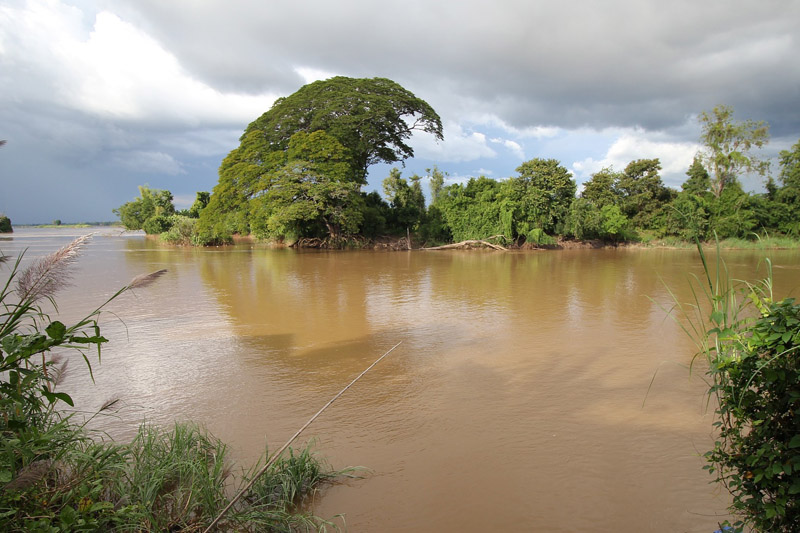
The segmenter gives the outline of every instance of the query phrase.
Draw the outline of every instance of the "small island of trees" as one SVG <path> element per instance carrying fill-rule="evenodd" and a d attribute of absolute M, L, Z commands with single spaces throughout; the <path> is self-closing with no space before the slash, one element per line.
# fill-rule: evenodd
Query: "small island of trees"
<path fill-rule="evenodd" d="M 277 100 L 270 110 L 247 126 L 238 146 L 223 160 L 213 192 L 199 192 L 192 208 L 177 213 L 169 191 L 140 187 L 140 197 L 114 210 L 125 227 L 159 235 L 169 243 L 204 245 L 229 243 L 237 235 L 293 246 L 358 247 L 400 239 L 426 246 L 494 237 L 508 245 L 546 246 L 567 240 L 618 242 L 634 241 L 745 238 L 756 233 L 800 237 L 800 141 L 780 154 L 778 180 L 770 176 L 768 166 L 755 152 L 769 141 L 768 125 L 762 122 L 733 120 L 733 108 L 722 105 L 700 115 L 702 151 L 694 158 L 680 191 L 664 186 L 660 174 L 662 167 L 658 158 L 633 160 L 623 169 L 605 168 L 592 175 L 579 194 L 573 175 L 556 159 L 536 158 L 519 165 L 516 175 L 499 181 L 481 176 L 445 186 L 447 174 L 434 165 L 423 178 L 415 174 L 405 179 L 397 167 L 383 180 L 383 194 L 363 191 L 369 166 L 375 163 L 401 163 L 414 154 L 407 142 L 414 131 L 424 131 L 442 140 L 441 119 L 427 103 L 387 78 L 359 79 L 339 77 L 306 85 L 292 95 Z M 756 173 L 765 178 L 766 193 L 744 192 L 738 178 L 744 173 Z M 422 180 L 428 180 L 430 204 L 426 204 Z"/>

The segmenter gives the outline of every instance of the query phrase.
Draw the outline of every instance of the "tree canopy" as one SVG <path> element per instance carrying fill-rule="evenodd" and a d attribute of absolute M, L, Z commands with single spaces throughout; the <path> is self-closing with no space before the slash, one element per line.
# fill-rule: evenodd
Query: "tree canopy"
<path fill-rule="evenodd" d="M 353 166 L 360 174 L 360 179 L 365 179 L 368 166 L 380 162 L 391 163 L 400 162 L 413 156 L 413 150 L 406 142 L 415 130 L 431 133 L 438 139 L 443 139 L 441 119 L 431 106 L 395 82 L 384 78 L 357 79 L 340 76 L 306 85 L 288 97 L 278 99 L 270 109 L 248 126 L 241 140 L 253 132 L 257 132 L 261 150 L 268 152 L 287 149 L 290 137 L 299 131 L 311 132 L 322 130 L 333 137 L 349 150 Z"/>
<path fill-rule="evenodd" d="M 262 176 L 263 193 L 252 199 L 250 207 L 252 228 L 256 236 L 295 239 L 304 236 L 315 236 L 324 230 L 328 237 L 336 239 L 343 234 L 353 234 L 358 231 L 362 218 L 360 207 L 360 184 L 348 162 L 349 152 L 334 138 L 321 130 L 309 134 L 300 130 L 291 137 L 283 163 Z"/>
<path fill-rule="evenodd" d="M 114 209 L 112 212 L 118 215 L 124 227 L 129 230 L 137 230 L 145 228 L 145 223 L 149 220 L 155 217 L 166 217 L 175 213 L 172 193 L 167 190 L 150 189 L 147 185 L 139 187 L 140 196 L 132 201 L 124 204 L 118 208 Z M 156 233 L 156 231 L 148 231 L 148 233 Z"/>
<path fill-rule="evenodd" d="M 743 172 L 756 172 L 763 176 L 769 164 L 750 152 L 755 148 L 761 148 L 769 141 L 769 126 L 762 121 L 747 120 L 740 122 L 733 122 L 733 108 L 725 105 L 718 105 L 710 112 L 703 112 L 698 116 L 702 129 L 701 140 L 706 149 L 701 153 L 701 160 L 709 172 L 711 179 L 711 190 L 718 199 L 727 185 L 738 181 L 738 175 Z"/>
<path fill-rule="evenodd" d="M 366 181 L 367 169 L 371 164 L 401 162 L 413 155 L 413 150 L 407 143 L 414 131 L 424 131 L 442 140 L 441 119 L 427 103 L 393 81 L 383 78 L 361 79 L 336 77 L 306 85 L 290 96 L 278 99 L 270 109 L 248 126 L 240 139 L 240 145 L 227 156 L 220 167 L 219 182 L 215 187 L 208 206 L 200 217 L 199 229 L 208 235 L 208 240 L 217 240 L 233 233 L 248 233 L 256 226 L 259 233 L 275 237 L 279 227 L 293 235 L 311 236 L 319 225 L 310 221 L 314 217 L 326 228 L 329 237 L 338 236 L 339 230 L 347 234 L 358 231 L 359 217 L 349 216 L 333 222 L 347 210 L 332 207 L 343 198 L 355 199 Z M 292 221 L 276 213 L 279 205 L 294 213 Z M 324 167 L 323 160 L 334 164 L 335 173 Z M 304 162 L 313 162 L 312 167 L 305 167 Z M 304 145 L 306 154 L 297 152 Z M 299 204 L 289 206 L 288 200 Z M 311 208 L 312 196 L 315 207 Z"/>
<path fill-rule="evenodd" d="M 800 142 L 779 154 L 780 172 L 766 178 L 766 193 L 745 192 L 737 176 L 751 170 L 766 173 L 768 165 L 750 152 L 768 142 L 768 125 L 755 121 L 733 122 L 731 107 L 721 106 L 700 115 L 706 149 L 693 159 L 680 192 L 664 185 L 660 173 L 663 166 L 658 158 L 632 160 L 620 172 L 608 166 L 593 174 L 576 199 L 577 185 L 570 171 L 556 159 L 536 158 L 522 163 L 514 176 L 497 179 L 483 177 L 455 180 L 436 166 L 426 169 L 426 176 L 403 177 L 400 168 L 393 167 L 383 182 L 384 200 L 378 192 L 363 193 L 366 165 L 379 161 L 401 161 L 413 153 L 406 142 L 416 128 L 442 138 L 439 118 L 427 104 L 390 80 L 337 78 L 307 85 L 289 97 L 278 100 L 272 108 L 248 126 L 239 145 L 221 162 L 219 181 L 211 195 L 200 192 L 191 208 L 174 215 L 169 192 L 141 188 L 141 197 L 116 210 L 129 228 L 143 227 L 147 233 L 158 233 L 172 242 L 207 244 L 229 241 L 237 233 L 291 244 L 342 247 L 378 240 L 378 246 L 387 246 L 385 239 L 403 235 L 423 245 L 502 236 L 506 243 L 553 246 L 560 238 L 595 239 L 614 241 L 669 239 L 749 238 L 760 231 L 800 237 Z M 423 181 L 430 187 L 429 203 L 423 193 Z"/>

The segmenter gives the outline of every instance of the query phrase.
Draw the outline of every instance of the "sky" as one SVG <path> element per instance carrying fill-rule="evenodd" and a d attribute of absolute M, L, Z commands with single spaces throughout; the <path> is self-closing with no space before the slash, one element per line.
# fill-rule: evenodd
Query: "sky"
<path fill-rule="evenodd" d="M 429 103 L 443 119 L 444 142 L 422 133 L 410 141 L 416 155 L 406 162 L 402 175 L 424 174 L 435 165 L 447 173 L 449 184 L 480 175 L 500 179 L 513 176 L 520 163 L 535 158 L 557 158 L 581 184 L 604 166 L 622 170 L 632 159 L 660 158 L 664 183 L 678 190 L 700 145 L 697 115 L 722 103 L 735 108 L 735 120 L 764 120 L 770 124 L 771 142 L 759 154 L 773 161 L 771 173 L 778 175 L 777 154 L 800 140 L 800 2 L 793 0 L 493 0 L 336 0 L 257 1 L 233 0 L 1 0 L 0 5 L 0 138 L 8 142 L 0 148 L 0 210 L 16 224 L 115 220 L 112 209 L 137 197 L 139 184 L 172 191 L 178 209 L 190 206 L 197 191 L 210 191 L 217 182 L 220 162 L 237 144 L 246 126 L 269 109 L 276 98 L 291 94 L 306 83 L 335 76 L 390 78 Z M 389 166 L 370 166 L 367 190 L 380 190 Z M 751 175 L 743 179 L 746 190 L 761 191 L 764 180 Z"/>

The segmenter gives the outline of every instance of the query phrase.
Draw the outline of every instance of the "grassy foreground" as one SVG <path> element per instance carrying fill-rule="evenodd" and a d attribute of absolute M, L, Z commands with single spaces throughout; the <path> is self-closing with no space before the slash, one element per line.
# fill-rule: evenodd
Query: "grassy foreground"
<path fill-rule="evenodd" d="M 194 424 L 177 424 L 169 430 L 143 424 L 132 442 L 122 444 L 99 438 L 85 427 L 87 422 L 62 413 L 63 404 L 75 407 L 70 396 L 57 390 L 69 360 L 52 354 L 54 350 L 80 357 L 92 372 L 89 355 L 108 340 L 101 336 L 97 319 L 104 306 L 130 289 L 142 288 L 154 282 L 165 271 L 139 276 L 79 322 L 70 326 L 50 319 L 41 306 L 49 302 L 55 306 L 54 294 L 68 283 L 70 266 L 89 237 L 80 237 L 62 249 L 21 269 L 21 255 L 11 267 L 6 283 L 0 288 L 0 531 L 70 532 L 75 531 L 204 531 L 231 501 L 229 497 L 255 478 L 255 482 L 244 498 L 240 499 L 216 526 L 216 531 L 271 531 L 324 530 L 334 524 L 301 511 L 303 502 L 322 484 L 348 472 L 333 472 L 307 448 L 298 451 L 288 450 L 261 476 L 261 463 L 234 475 L 223 443 Z M 0 264 L 9 264 L 9 257 L 0 255 Z M 113 402 L 100 409 L 101 413 L 113 408 Z"/>
<path fill-rule="evenodd" d="M 679 323 L 695 342 L 698 350 L 692 365 L 700 363 L 708 388 L 709 402 L 714 408 L 715 443 L 713 449 L 704 454 L 708 463 L 705 467 L 732 496 L 730 510 L 735 522 L 720 524 L 726 532 L 800 532 L 800 357 L 800 305 L 792 298 L 774 299 L 771 264 L 767 259 L 768 274 L 764 279 L 754 283 L 732 279 L 718 252 L 715 264 L 708 262 L 702 245 L 697 246 L 704 269 L 704 275 L 693 279 L 691 301 L 687 303 L 674 302 Z"/>

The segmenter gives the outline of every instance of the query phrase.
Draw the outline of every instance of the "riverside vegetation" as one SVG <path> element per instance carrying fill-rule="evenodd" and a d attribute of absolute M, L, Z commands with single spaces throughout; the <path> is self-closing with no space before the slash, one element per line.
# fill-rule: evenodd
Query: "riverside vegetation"
<path fill-rule="evenodd" d="M 334 78 L 306 85 L 290 96 L 278 99 L 270 110 L 247 126 L 238 146 L 221 163 L 218 183 L 211 193 L 200 192 L 192 208 L 177 213 L 169 191 L 140 187 L 140 197 L 114 210 L 125 227 L 161 235 L 165 242 L 200 245 L 227 243 L 236 235 L 295 246 L 358 247 L 385 240 L 408 238 L 419 244 L 431 245 L 498 236 L 503 244 L 551 245 L 563 239 L 594 240 L 609 242 L 691 242 L 696 238 L 751 239 L 753 235 L 788 238 L 793 246 L 800 237 L 800 141 L 780 154 L 778 177 L 770 175 L 768 165 L 755 152 L 769 141 L 768 125 L 762 122 L 733 120 L 733 108 L 722 105 L 699 115 L 703 150 L 694 158 L 680 192 L 665 186 L 660 176 L 660 159 L 634 159 L 622 171 L 607 167 L 594 174 L 579 194 L 571 173 L 556 159 L 538 158 L 520 164 L 516 175 L 500 181 L 480 176 L 463 183 L 446 183 L 449 175 L 435 166 L 424 175 L 405 178 L 397 167 L 383 180 L 383 194 L 362 192 L 370 164 L 402 162 L 414 154 L 407 141 L 416 130 L 442 138 L 441 120 L 428 104 L 389 79 Z M 766 193 L 744 192 L 738 178 L 746 172 L 764 177 Z M 421 184 L 425 180 L 430 188 L 428 206 Z"/>
<path fill-rule="evenodd" d="M 254 485 L 218 525 L 216 530 L 259 531 L 323 530 L 333 524 L 301 511 L 301 504 L 319 485 L 347 472 L 332 472 L 307 447 L 280 457 L 261 477 L 259 464 L 235 477 L 226 456 L 226 445 L 194 424 L 177 424 L 169 430 L 143 424 L 130 444 L 114 443 L 87 429 L 87 422 L 63 411 L 64 406 L 74 407 L 71 397 L 57 389 L 69 361 L 65 355 L 79 356 L 92 373 L 91 354 L 95 351 L 99 362 L 102 345 L 108 341 L 101 334 L 98 320 L 102 308 L 125 293 L 153 283 L 165 270 L 137 277 L 81 320 L 70 326 L 49 318 L 44 307 L 48 303 L 55 307 L 55 293 L 69 283 L 70 267 L 89 237 L 79 238 L 58 251 L 21 268 L 22 254 L 16 259 L 0 292 L 0 529 L 4 531 L 202 531 L 227 506 L 231 489 L 255 479 Z M 116 402 L 111 400 L 92 416 L 107 414 Z M 9 267 L 9 257 L 0 255 L 0 262 Z"/>
<path fill-rule="evenodd" d="M 771 262 L 766 261 L 769 270 L 766 278 L 757 283 L 730 280 L 723 260 L 718 258 L 715 268 L 708 264 L 702 245 L 697 244 L 706 277 L 696 279 L 692 287 L 693 301 L 687 304 L 675 304 L 682 327 L 696 342 L 698 349 L 692 368 L 700 364 L 704 368 L 710 401 L 715 407 L 715 428 L 717 435 L 713 449 L 704 454 L 708 464 L 705 468 L 732 494 L 731 512 L 736 518 L 736 522 L 720 524 L 731 531 L 795 532 L 800 530 L 800 363 L 800 306 L 790 297 L 775 302 L 772 290 Z"/>

